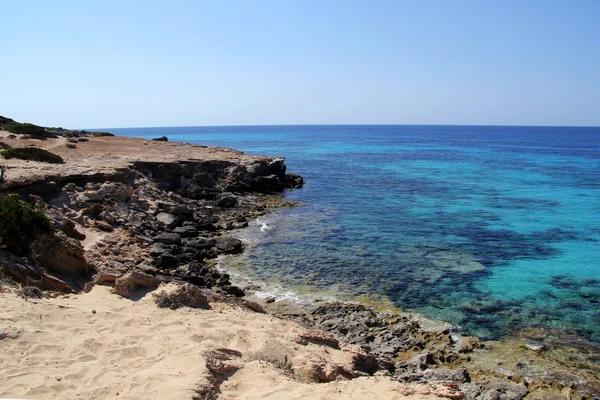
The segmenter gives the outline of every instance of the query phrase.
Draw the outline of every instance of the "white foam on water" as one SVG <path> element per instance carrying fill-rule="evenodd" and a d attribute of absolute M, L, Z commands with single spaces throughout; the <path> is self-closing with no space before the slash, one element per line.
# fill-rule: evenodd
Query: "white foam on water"
<path fill-rule="evenodd" d="M 256 220 L 257 225 L 261 226 L 260 227 L 260 232 L 264 232 L 268 231 L 272 229 L 270 225 L 268 225 L 267 221 L 268 219 L 264 217 L 258 217 Z"/>

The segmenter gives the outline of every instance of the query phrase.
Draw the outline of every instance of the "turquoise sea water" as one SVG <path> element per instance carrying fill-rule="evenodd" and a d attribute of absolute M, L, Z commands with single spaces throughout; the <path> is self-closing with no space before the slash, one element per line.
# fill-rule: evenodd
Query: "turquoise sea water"
<path fill-rule="evenodd" d="M 245 235 L 256 244 L 240 259 L 231 261 L 231 266 L 245 264 L 244 272 L 259 280 L 291 287 L 308 287 L 342 295 L 384 294 L 401 307 L 454 323 L 464 332 L 486 338 L 501 337 L 516 329 L 537 325 L 574 331 L 593 341 L 600 342 L 600 128 L 542 127 L 412 126 L 255 126 L 251 127 L 204 127 L 109 129 L 114 134 L 150 138 L 166 135 L 170 140 L 231 147 L 250 153 L 284 156 L 289 170 L 305 177 L 305 188 L 287 192 L 287 198 L 305 203 L 302 207 L 282 210 L 259 221 Z"/>

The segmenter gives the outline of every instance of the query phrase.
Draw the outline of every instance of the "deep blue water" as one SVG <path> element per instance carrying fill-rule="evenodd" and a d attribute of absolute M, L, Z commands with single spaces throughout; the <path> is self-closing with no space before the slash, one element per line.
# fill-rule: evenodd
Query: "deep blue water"
<path fill-rule="evenodd" d="M 250 153 L 285 156 L 289 171 L 301 174 L 306 180 L 305 188 L 288 192 L 286 197 L 306 204 L 301 207 L 282 210 L 261 220 L 242 235 L 256 243 L 245 256 L 230 261 L 232 266 L 257 279 L 305 291 L 318 290 L 343 297 L 371 293 L 385 295 L 401 307 L 454 323 L 467 333 L 485 337 L 501 337 L 516 329 L 536 325 L 573 331 L 600 343 L 600 128 L 455 126 L 255 126 L 251 127 L 205 127 L 108 129 L 115 134 L 151 138 L 166 135 L 170 140 L 231 147 Z"/>

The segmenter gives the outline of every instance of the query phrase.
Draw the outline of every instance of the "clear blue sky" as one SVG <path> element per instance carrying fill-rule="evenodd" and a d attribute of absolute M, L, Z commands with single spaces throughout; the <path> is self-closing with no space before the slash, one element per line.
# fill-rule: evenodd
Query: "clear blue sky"
<path fill-rule="evenodd" d="M 75 128 L 153 126 L 267 124 L 451 124 L 600 125 L 600 0 L 436 1 L 269 0 L 227 1 L 162 1 L 0 0 L 2 19 L 0 26 L 0 114 L 22 121 Z"/>

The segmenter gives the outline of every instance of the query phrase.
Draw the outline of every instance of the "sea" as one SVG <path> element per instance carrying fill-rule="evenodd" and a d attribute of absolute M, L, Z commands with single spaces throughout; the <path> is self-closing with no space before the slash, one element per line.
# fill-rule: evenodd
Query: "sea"
<path fill-rule="evenodd" d="M 233 233 L 249 244 L 245 254 L 221 260 L 222 267 L 268 287 L 275 297 L 359 299 L 382 298 L 407 311 L 415 311 L 453 325 L 458 332 L 486 339 L 502 338 L 532 327 L 564 331 L 600 344 L 600 127 L 585 127 L 349 125 L 327 126 L 239 126 L 106 129 L 118 135 L 150 139 L 167 135 L 168 140 L 234 148 L 247 153 L 285 157 L 288 171 L 304 176 L 305 188 L 285 191 L 285 199 L 299 203 L 298 207 L 284 208 L 250 222 L 249 228 Z"/>

